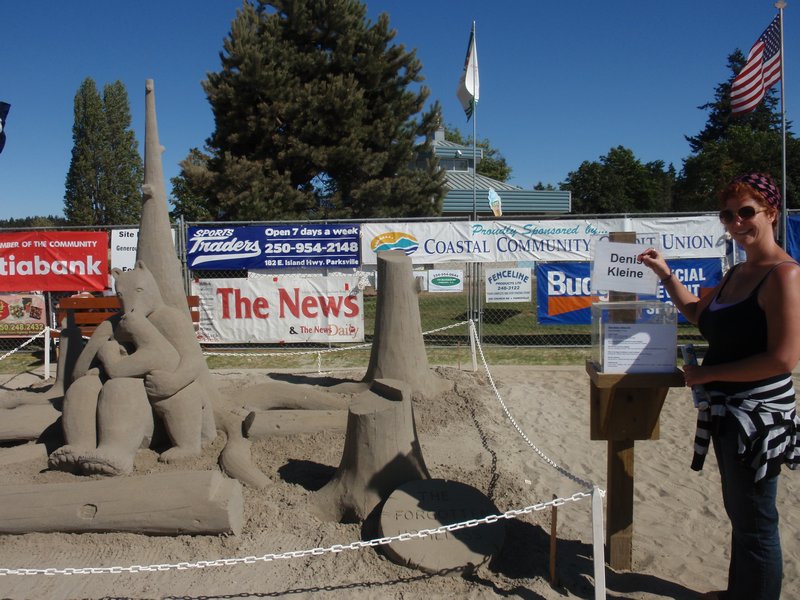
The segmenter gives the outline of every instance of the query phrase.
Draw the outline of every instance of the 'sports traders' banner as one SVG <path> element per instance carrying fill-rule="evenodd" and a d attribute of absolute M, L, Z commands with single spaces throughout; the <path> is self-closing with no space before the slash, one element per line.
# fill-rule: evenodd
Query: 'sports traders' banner
<path fill-rule="evenodd" d="M 108 232 L 64 231 L 7 232 L 0 235 L 0 291 L 69 291 L 102 290 L 106 287 L 108 279 Z"/>

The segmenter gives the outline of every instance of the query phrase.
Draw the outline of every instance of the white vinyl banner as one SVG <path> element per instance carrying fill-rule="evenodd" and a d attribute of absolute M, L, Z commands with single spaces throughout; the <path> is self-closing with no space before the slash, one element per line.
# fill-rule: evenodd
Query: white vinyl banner
<path fill-rule="evenodd" d="M 200 323 L 198 336 L 201 341 L 226 343 L 360 342 L 364 340 L 363 298 L 358 286 L 358 276 L 324 277 L 311 277 L 307 278 L 275 276 L 258 278 L 204 279 L 192 283 L 192 293 L 200 297 Z"/>
<path fill-rule="evenodd" d="M 135 267 L 139 230 L 135 228 L 129 229 L 111 229 L 110 268 L 118 268 L 124 271 L 131 270 Z M 175 241 L 175 229 L 171 230 L 173 245 Z"/>
<path fill-rule="evenodd" d="M 377 251 L 399 249 L 406 253 L 415 264 L 432 264 L 444 262 L 572 261 L 590 261 L 591 247 L 596 241 L 607 239 L 610 232 L 625 231 L 636 231 L 638 244 L 660 248 L 666 258 L 717 258 L 723 256 L 725 246 L 724 231 L 715 215 L 690 216 L 523 221 L 448 222 L 362 223 L 361 252 L 362 264 L 377 264 Z"/>

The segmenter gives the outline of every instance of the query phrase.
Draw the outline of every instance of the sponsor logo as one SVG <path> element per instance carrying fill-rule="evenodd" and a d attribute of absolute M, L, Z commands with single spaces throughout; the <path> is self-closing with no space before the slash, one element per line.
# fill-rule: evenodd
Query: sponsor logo
<path fill-rule="evenodd" d="M 458 277 L 449 275 L 441 275 L 432 278 L 431 283 L 437 286 L 442 287 L 450 287 L 459 285 L 461 281 Z"/>
<path fill-rule="evenodd" d="M 370 245 L 371 249 L 376 253 L 382 251 L 392 250 L 396 249 L 401 250 L 407 255 L 413 254 L 419 247 L 419 241 L 413 236 L 403 232 L 386 232 L 376 236 L 371 240 Z"/>
<path fill-rule="evenodd" d="M 561 271 L 553 270 L 547 273 L 547 315 L 552 316 L 557 316 L 588 308 L 598 300 L 597 296 L 592 296 L 591 291 L 590 277 L 572 277 Z"/>
<path fill-rule="evenodd" d="M 258 240 L 240 240 L 236 237 L 231 237 L 234 233 L 233 229 L 198 229 L 189 240 L 188 254 L 194 255 L 190 262 L 190 268 L 201 264 L 214 261 L 228 261 L 261 256 L 261 249 Z"/>

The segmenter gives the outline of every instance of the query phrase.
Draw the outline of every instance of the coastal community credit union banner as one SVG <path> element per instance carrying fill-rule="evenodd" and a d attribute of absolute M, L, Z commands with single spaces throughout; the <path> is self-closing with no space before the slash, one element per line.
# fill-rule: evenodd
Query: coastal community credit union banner
<path fill-rule="evenodd" d="M 591 262 L 565 262 L 563 263 L 539 263 L 536 267 L 537 295 L 537 317 L 540 324 L 557 324 L 586 325 L 591 323 L 591 304 L 598 299 L 592 292 L 590 273 Z M 701 296 L 719 283 L 722 276 L 722 260 L 717 259 L 673 259 L 667 261 L 676 276 L 688 289 L 692 294 Z M 659 283 L 656 296 L 639 295 L 640 299 L 657 299 L 663 302 L 670 303 L 669 297 Z M 686 323 L 685 319 L 679 315 L 679 322 Z"/>
<path fill-rule="evenodd" d="M 108 278 L 108 232 L 68 231 L 33 231 L 0 234 L 0 291 L 70 291 L 103 290 L 106 286 Z"/>
<path fill-rule="evenodd" d="M 359 241 L 360 225 L 350 223 L 328 223 L 324 224 L 281 224 L 262 226 L 220 227 L 189 227 L 187 241 L 187 264 L 191 270 L 226 270 L 320 268 L 350 268 L 359 266 Z"/>
<path fill-rule="evenodd" d="M 337 277 L 311 277 L 265 276 L 256 278 L 202 279 L 192 284 L 192 294 L 200 296 L 200 310 L 199 339 L 206 342 L 237 343 L 357 342 L 364 341 L 363 297 L 358 289 L 358 275 Z"/>
<path fill-rule="evenodd" d="M 712 215 L 694 216 L 523 221 L 368 223 L 362 224 L 361 247 L 363 264 L 377 264 L 377 251 L 399 249 L 406 253 L 414 264 L 433 264 L 442 262 L 573 261 L 590 260 L 594 241 L 607 239 L 611 231 L 636 231 L 637 243 L 660 248 L 667 258 L 699 258 L 722 257 L 725 249 L 723 237 L 724 232 L 717 217 Z"/>

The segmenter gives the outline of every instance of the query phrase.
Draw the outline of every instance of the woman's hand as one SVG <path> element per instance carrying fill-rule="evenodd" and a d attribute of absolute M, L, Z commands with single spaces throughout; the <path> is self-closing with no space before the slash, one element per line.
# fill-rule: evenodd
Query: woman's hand
<path fill-rule="evenodd" d="M 654 248 L 649 248 L 636 257 L 640 262 L 652 270 L 660 280 L 662 280 L 670 276 L 672 271 L 661 254 Z"/>
<path fill-rule="evenodd" d="M 697 385 L 702 385 L 713 380 L 708 375 L 708 369 L 698 365 L 684 365 L 683 369 L 686 386 L 691 387 Z"/>

